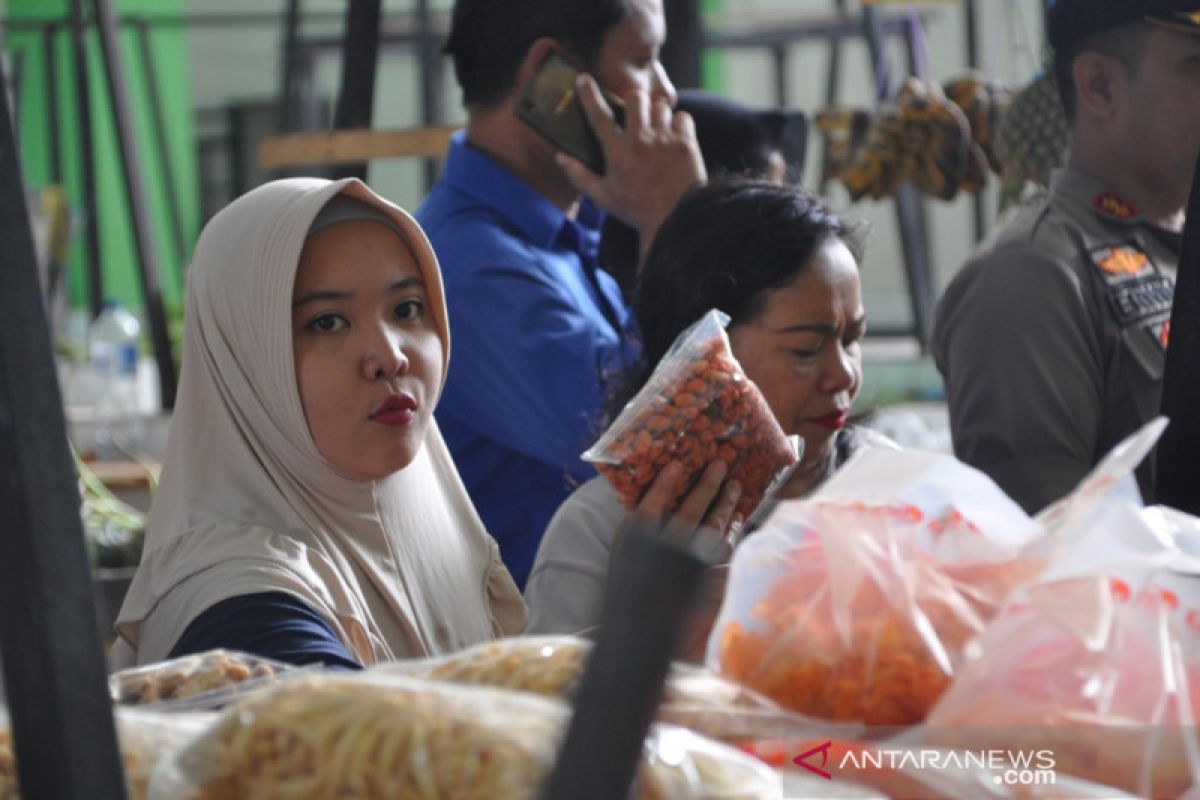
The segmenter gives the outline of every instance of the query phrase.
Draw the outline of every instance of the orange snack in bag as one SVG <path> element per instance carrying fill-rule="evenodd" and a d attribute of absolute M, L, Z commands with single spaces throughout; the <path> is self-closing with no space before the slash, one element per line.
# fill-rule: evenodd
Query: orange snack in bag
<path fill-rule="evenodd" d="M 663 359 L 647 386 L 628 404 L 597 444 L 584 455 L 614 486 L 624 507 L 633 508 L 661 469 L 673 460 L 681 463 L 686 477 L 675 500 L 679 500 L 707 464 L 720 457 L 729 467 L 727 480 L 737 479 L 743 488 L 736 510 L 747 519 L 799 459 L 794 442 L 784 434 L 757 386 L 746 377 L 731 351 L 715 312 L 711 312 L 680 336 L 680 341 Z"/>
<path fill-rule="evenodd" d="M 751 630 L 733 621 L 720 632 L 721 671 L 795 711 L 823 719 L 864 722 L 875 725 L 902 725 L 919 723 L 949 683 L 951 676 L 939 665 L 913 625 L 890 607 L 875 585 L 863 584 L 852 605 L 849 642 L 845 645 L 834 627 L 828 592 L 815 593 L 807 602 L 797 602 L 797 585 L 781 580 L 755 609 L 755 618 L 763 623 L 763 630 Z"/>
<path fill-rule="evenodd" d="M 1010 591 L 1037 573 L 1042 564 L 1030 559 L 983 562 L 949 563 L 931 553 L 921 538 L 927 534 L 961 537 L 965 543 L 981 535 L 967 521 L 955 515 L 929 521 L 913 506 L 826 505 L 813 507 L 805 523 L 822 529 L 798 527 L 799 538 L 759 561 L 760 568 L 741 577 L 753 599 L 715 627 L 715 655 L 719 671 L 796 712 L 823 719 L 881 725 L 908 725 L 921 722 L 951 682 L 965 646 L 981 630 Z"/>

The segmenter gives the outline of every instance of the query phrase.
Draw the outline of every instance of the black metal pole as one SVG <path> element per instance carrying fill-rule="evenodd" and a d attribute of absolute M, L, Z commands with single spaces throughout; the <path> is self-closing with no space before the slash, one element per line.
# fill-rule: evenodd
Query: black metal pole
<path fill-rule="evenodd" d="M 964 0 L 965 34 L 968 66 L 973 69 L 978 69 L 980 62 L 978 27 L 978 13 L 977 0 Z M 983 190 L 972 195 L 972 211 L 974 238 L 977 243 L 986 235 L 986 219 Z"/>
<path fill-rule="evenodd" d="M 87 24 L 85 19 L 84 0 L 72 0 L 72 37 L 74 57 L 77 116 L 77 127 L 79 138 L 81 175 L 83 191 L 83 230 L 85 245 L 85 267 L 89 308 L 92 319 L 99 315 L 104 301 L 100 249 L 100 232 L 96 223 L 97 205 L 97 193 L 92 126 L 91 98 L 87 62 Z"/>
<path fill-rule="evenodd" d="M 299 95 L 297 89 L 297 60 L 299 28 L 301 15 L 300 0 L 287 0 L 284 17 L 282 37 L 279 104 L 277 111 L 277 133 L 288 133 L 297 130 L 299 119 Z"/>
<path fill-rule="evenodd" d="M 442 90 L 443 82 L 442 57 L 437 36 L 432 29 L 430 5 L 429 0 L 417 0 L 417 26 L 419 41 L 419 54 L 421 69 L 421 83 L 423 114 L 423 124 L 430 125 L 441 123 L 445 118 Z M 426 189 L 430 188 L 436 181 L 438 168 L 436 159 L 425 159 L 424 169 Z"/>
<path fill-rule="evenodd" d="M 664 12 L 668 35 L 661 52 L 661 60 L 664 68 L 674 84 L 680 88 L 695 88 L 701 86 L 701 53 L 704 42 L 699 0 L 665 0 Z"/>
<path fill-rule="evenodd" d="M 132 114 L 117 31 L 110 0 L 93 0 L 99 31 L 115 125 L 117 132 L 127 198 L 133 224 L 138 270 L 156 363 L 158 367 L 162 410 L 173 409 L 176 392 L 176 373 L 172 357 L 161 293 L 159 268 L 144 190 L 145 185 L 139 161 L 132 125 Z"/>
<path fill-rule="evenodd" d="M 183 228 L 178 199 L 178 185 L 170 156 L 168 139 L 162 105 L 162 95 L 150 43 L 149 23 L 144 17 L 135 23 L 143 71 L 146 78 L 149 92 L 149 102 L 156 141 L 157 162 L 165 185 L 165 195 L 168 207 L 168 217 L 170 221 L 180 272 L 187 260 L 188 245 Z"/>
<path fill-rule="evenodd" d="M 770 48 L 772 57 L 775 82 L 775 103 L 778 108 L 787 108 L 789 99 L 790 91 L 788 74 L 789 70 L 789 49 L 787 45 L 778 45 Z"/>
<path fill-rule="evenodd" d="M 1171 327 L 1164 370 L 1161 411 L 1171 421 L 1157 447 L 1155 501 L 1194 515 L 1200 515 L 1200 472 L 1196 467 L 1200 449 L 1200 159 L 1194 170 L 1170 322 Z"/>
<path fill-rule="evenodd" d="M 50 157 L 50 173 L 52 182 L 61 185 L 63 180 L 61 152 L 57 61 L 55 49 L 56 34 L 58 29 L 57 25 L 50 24 L 43 30 L 44 68 L 46 87 L 47 117 Z"/>
<path fill-rule="evenodd" d="M 12 725 L 21 795 L 28 798 L 90 798 L 122 800 L 125 796 L 102 649 L 92 603 L 90 571 L 85 551 L 74 470 L 67 446 L 67 433 L 37 269 L 11 113 L 6 94 L 0 90 L 0 209 L 0 283 L 0 430 L 0 570 L 0 649 L 3 653 L 5 694 Z M 0 58 L 0 87 L 4 82 L 4 65 Z"/>
<path fill-rule="evenodd" d="M 924 203 L 919 191 L 911 182 L 906 181 L 897 187 L 894 198 L 898 228 L 900 235 L 913 320 L 913 330 L 923 350 L 928 345 L 933 306 Z M 882 21 L 875 7 L 863 8 L 863 22 L 876 84 L 876 99 L 880 103 L 890 100 L 895 92 L 895 81 L 886 59 Z M 909 53 L 910 67 L 915 66 L 915 49 L 912 43 L 913 32 L 910 26 L 906 26 L 909 37 Z"/>
<path fill-rule="evenodd" d="M 615 556 L 600 631 L 580 683 L 573 714 L 555 766 L 542 789 L 541 800 L 609 800 L 627 797 L 639 763 L 643 742 L 661 700 L 664 683 L 687 616 L 709 563 L 683 546 L 649 529 L 631 531 Z"/>
<path fill-rule="evenodd" d="M 346 17 L 346 26 L 342 56 L 342 70 L 340 90 L 334 117 L 334 129 L 370 128 L 373 116 L 373 105 L 378 56 L 381 0 L 349 0 Z M 333 178 L 355 177 L 366 181 L 369 165 L 364 162 L 341 166 L 333 170 Z"/>

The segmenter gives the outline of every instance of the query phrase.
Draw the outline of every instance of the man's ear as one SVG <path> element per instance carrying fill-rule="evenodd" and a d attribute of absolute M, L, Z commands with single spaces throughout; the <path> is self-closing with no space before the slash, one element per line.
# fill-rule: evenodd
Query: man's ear
<path fill-rule="evenodd" d="M 544 60 L 553 52 L 563 52 L 563 48 L 559 41 L 551 37 L 544 36 L 535 40 L 528 49 L 518 68 L 516 76 L 516 87 L 518 91 L 530 81 Z"/>
<path fill-rule="evenodd" d="M 1098 119 L 1109 120 L 1115 115 L 1119 96 L 1124 84 L 1125 75 L 1123 65 L 1116 59 L 1094 51 L 1084 51 L 1077 56 L 1072 65 L 1072 75 L 1076 92 L 1078 110 Z"/>

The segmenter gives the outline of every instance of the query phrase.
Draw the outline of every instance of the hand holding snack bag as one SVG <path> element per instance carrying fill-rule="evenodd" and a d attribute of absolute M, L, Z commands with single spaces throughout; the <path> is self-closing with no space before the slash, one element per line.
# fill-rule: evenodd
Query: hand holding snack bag
<path fill-rule="evenodd" d="M 810 499 L 782 502 L 762 528 L 735 552 L 728 593 L 708 646 L 707 665 L 798 712 L 819 718 L 889 725 L 919 723 L 950 682 L 969 640 L 981 631 L 1009 592 L 1038 573 L 1042 563 L 1021 557 L 1022 550 L 1041 529 L 981 473 L 949 457 L 925 453 L 876 449 L 861 452 Z"/>
<path fill-rule="evenodd" d="M 736 510 L 744 520 L 785 481 L 799 459 L 800 439 L 785 435 L 756 385 L 748 379 L 732 354 L 724 328 L 729 317 L 714 309 L 680 335 L 647 383 L 627 405 L 593 447 L 583 454 L 612 483 L 625 507 L 632 510 L 659 473 L 672 461 L 681 464 L 684 474 L 673 499 L 677 503 L 707 464 L 719 459 L 728 465 L 727 480 L 740 482 L 741 491 Z"/>

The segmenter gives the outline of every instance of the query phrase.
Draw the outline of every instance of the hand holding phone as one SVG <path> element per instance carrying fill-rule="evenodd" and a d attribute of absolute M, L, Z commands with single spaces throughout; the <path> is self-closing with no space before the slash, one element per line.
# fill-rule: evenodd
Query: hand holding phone
<path fill-rule="evenodd" d="M 581 71 L 557 52 L 552 52 L 541 64 L 532 78 L 523 88 L 516 102 L 515 115 L 544 136 L 557 147 L 580 161 L 597 174 L 604 175 L 605 163 L 603 149 L 589 122 L 579 97 L 576 82 Z M 619 125 L 623 119 L 621 102 L 605 92 L 603 96 Z"/>

